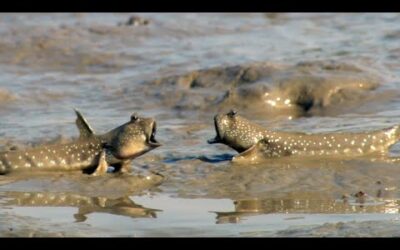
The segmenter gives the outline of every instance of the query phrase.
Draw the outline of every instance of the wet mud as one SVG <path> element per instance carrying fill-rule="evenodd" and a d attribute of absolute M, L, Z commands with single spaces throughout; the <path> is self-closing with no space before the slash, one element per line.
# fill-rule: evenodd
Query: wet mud
<path fill-rule="evenodd" d="M 386 128 L 400 123 L 399 62 L 398 23 L 400 15 L 393 13 L 376 14 L 242 13 L 227 14 L 187 13 L 86 13 L 24 14 L 5 13 L 0 16 L 0 118 L 0 151 L 20 150 L 45 144 L 66 143 L 78 137 L 73 108 L 77 108 L 86 114 L 95 131 L 105 132 L 124 122 L 134 112 L 157 120 L 157 139 L 163 145 L 150 154 L 145 154 L 132 161 L 132 175 L 108 174 L 96 177 L 73 173 L 18 173 L 0 177 L 0 235 L 8 237 L 167 236 L 300 237 L 345 236 L 398 236 L 399 193 L 400 169 L 397 161 L 384 161 L 376 159 L 316 159 L 312 161 L 297 159 L 279 159 L 253 165 L 233 163 L 229 160 L 237 153 L 226 145 L 208 145 L 206 140 L 215 136 L 213 118 L 216 113 L 225 113 L 233 108 L 248 118 L 271 130 L 317 133 L 326 132 L 358 132 Z M 399 145 L 394 145 L 389 152 L 389 157 L 399 157 Z"/>

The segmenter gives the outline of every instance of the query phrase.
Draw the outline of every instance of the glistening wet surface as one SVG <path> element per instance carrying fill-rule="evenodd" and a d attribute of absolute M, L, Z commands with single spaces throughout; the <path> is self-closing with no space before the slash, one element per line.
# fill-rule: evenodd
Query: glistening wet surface
<path fill-rule="evenodd" d="M 230 163 L 230 159 L 237 153 L 227 146 L 220 144 L 209 145 L 206 140 L 215 137 L 213 117 L 217 113 L 227 112 L 233 108 L 241 115 L 271 130 L 311 132 L 356 132 L 383 129 L 400 123 L 399 60 L 399 13 L 373 14 L 275 14 L 271 13 L 241 14 L 148 13 L 130 14 L 95 13 L 57 14 L 0 14 L 0 144 L 3 150 L 21 149 L 50 142 L 55 143 L 65 142 L 78 135 L 73 108 L 80 110 L 97 133 L 106 132 L 128 121 L 133 112 L 157 119 L 157 139 L 162 146 L 134 160 L 132 166 L 135 174 L 124 176 L 107 175 L 103 177 L 82 176 L 70 173 L 0 175 L 0 236 L 7 236 L 218 236 L 271 237 L 366 236 L 399 236 L 400 170 L 398 163 L 371 159 L 277 159 L 254 165 Z M 162 181 L 145 177 L 156 171 L 166 178 Z M 389 156 L 399 156 L 399 148 L 396 144 L 389 152 Z"/>

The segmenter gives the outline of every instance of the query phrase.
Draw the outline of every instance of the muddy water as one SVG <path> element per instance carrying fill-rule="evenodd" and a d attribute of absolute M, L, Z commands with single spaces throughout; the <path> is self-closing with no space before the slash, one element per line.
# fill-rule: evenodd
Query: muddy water
<path fill-rule="evenodd" d="M 400 123 L 399 60 L 400 46 L 399 14 L 263 14 L 180 14 L 142 13 L 134 15 L 147 21 L 128 21 L 132 14 L 0 14 L 0 142 L 2 149 L 28 147 L 46 142 L 60 142 L 78 136 L 73 108 L 79 108 L 97 132 L 104 132 L 126 122 L 133 111 L 158 120 L 157 138 L 163 146 L 135 160 L 132 168 L 143 177 L 155 170 L 166 177 L 161 184 L 156 180 L 148 181 L 138 176 L 93 178 L 68 174 L 0 176 L 0 236 L 298 236 L 303 237 L 326 236 L 399 236 L 400 172 L 399 164 L 363 159 L 329 161 L 324 159 L 309 161 L 276 160 L 257 165 L 230 164 L 229 160 L 236 152 L 223 145 L 207 145 L 206 140 L 215 136 L 212 119 L 215 114 L 235 108 L 243 115 L 271 129 L 308 132 L 361 131 L 383 128 Z M 390 155 L 400 155 L 400 149 L 396 144 L 391 150 Z"/>

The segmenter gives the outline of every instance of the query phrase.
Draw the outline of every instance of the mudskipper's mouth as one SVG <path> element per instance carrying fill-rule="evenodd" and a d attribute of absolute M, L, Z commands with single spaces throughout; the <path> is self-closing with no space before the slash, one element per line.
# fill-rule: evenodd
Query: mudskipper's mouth
<path fill-rule="evenodd" d="M 156 131 L 156 122 L 154 121 L 153 123 L 152 132 L 149 139 L 148 143 L 153 147 L 158 147 L 162 145 L 155 139 Z"/>
<path fill-rule="evenodd" d="M 214 121 L 215 128 L 216 132 L 216 134 L 215 138 L 207 140 L 208 143 L 211 144 L 217 143 L 221 143 L 222 141 L 220 134 L 217 118 L 215 118 Z"/>

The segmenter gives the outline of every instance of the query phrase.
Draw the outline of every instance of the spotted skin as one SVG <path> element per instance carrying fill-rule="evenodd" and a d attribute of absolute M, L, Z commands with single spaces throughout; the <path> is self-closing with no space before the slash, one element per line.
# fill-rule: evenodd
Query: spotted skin
<path fill-rule="evenodd" d="M 0 174 L 4 174 L 15 171 L 28 170 L 42 170 L 69 171 L 78 170 L 87 171 L 94 170 L 96 175 L 103 174 L 108 170 L 105 166 L 111 166 L 115 167 L 116 171 L 129 172 L 131 160 L 161 145 L 154 139 L 156 124 L 154 119 L 139 117 L 135 114 L 132 116 L 130 121 L 116 128 L 105 134 L 100 135 L 96 135 L 79 112 L 80 111 L 76 111 L 78 117 L 76 122 L 80 131 L 80 138 L 68 144 L 59 144 L 43 146 L 21 151 L 14 151 L 0 152 Z"/>
<path fill-rule="evenodd" d="M 395 126 L 381 130 L 375 131 L 356 133 L 323 133 L 311 134 L 296 132 L 285 132 L 268 130 L 231 111 L 224 115 L 216 115 L 214 119 L 217 135 L 215 139 L 209 140 L 209 143 L 222 143 L 227 145 L 239 152 L 241 156 L 248 158 L 256 157 L 261 155 L 266 158 L 288 156 L 315 156 L 354 157 L 372 154 L 383 154 L 387 153 L 388 149 L 400 139 L 399 126 Z"/>

